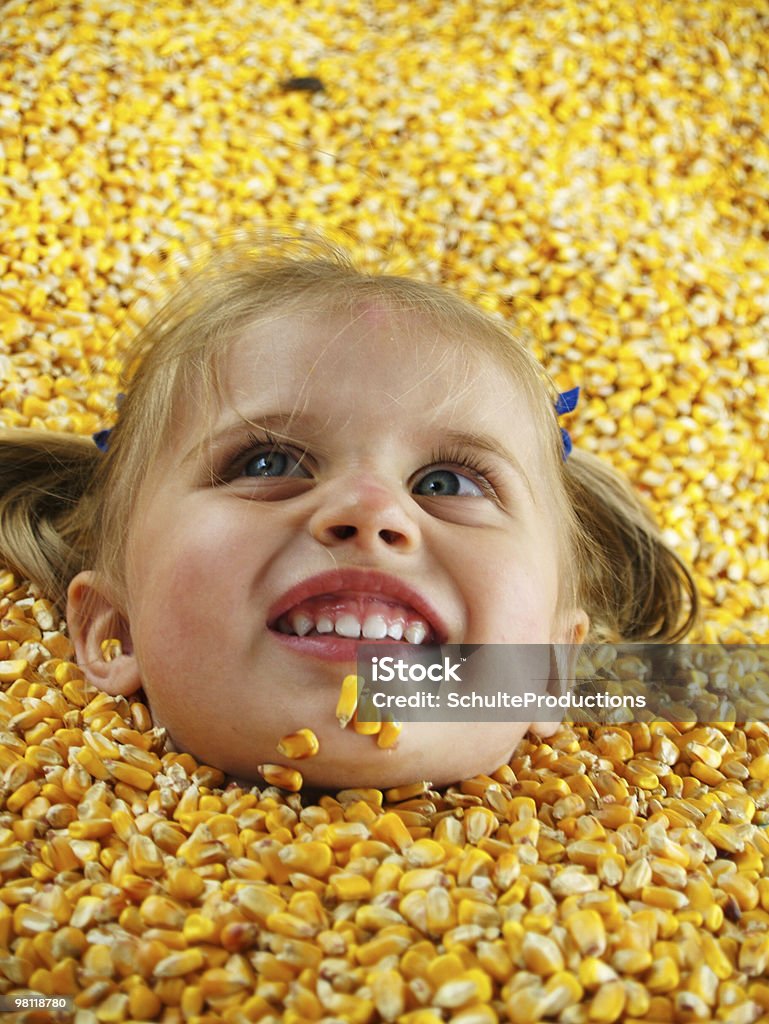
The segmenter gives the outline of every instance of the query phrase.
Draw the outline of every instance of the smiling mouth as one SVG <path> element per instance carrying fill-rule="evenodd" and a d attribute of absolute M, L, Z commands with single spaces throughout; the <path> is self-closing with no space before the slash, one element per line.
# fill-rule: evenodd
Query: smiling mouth
<path fill-rule="evenodd" d="M 384 600 L 382 595 L 348 594 L 323 594 L 304 600 L 278 617 L 269 627 L 283 634 L 301 637 L 336 637 L 355 640 L 404 642 L 416 645 L 434 642 L 435 634 L 430 624 L 414 609 L 397 601 Z"/>

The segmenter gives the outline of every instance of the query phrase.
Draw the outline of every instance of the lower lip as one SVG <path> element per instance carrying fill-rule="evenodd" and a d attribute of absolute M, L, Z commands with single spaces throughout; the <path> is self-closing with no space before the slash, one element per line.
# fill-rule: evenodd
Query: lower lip
<path fill-rule="evenodd" d="M 364 638 L 358 639 L 345 638 L 334 634 L 323 636 L 309 636 L 301 637 L 272 630 L 271 635 L 279 642 L 298 654 L 318 659 L 334 662 L 356 662 L 360 645 L 383 644 L 391 645 L 401 643 L 389 637 L 378 640 Z M 407 643 L 403 646 L 414 647 Z"/>

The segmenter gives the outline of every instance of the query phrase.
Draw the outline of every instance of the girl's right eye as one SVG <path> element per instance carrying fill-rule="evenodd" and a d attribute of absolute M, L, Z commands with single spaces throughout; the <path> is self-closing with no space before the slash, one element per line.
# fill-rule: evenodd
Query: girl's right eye
<path fill-rule="evenodd" d="M 252 454 L 246 461 L 242 462 L 238 475 L 243 477 L 260 478 L 278 478 L 290 476 L 306 477 L 310 475 L 301 464 L 303 456 L 298 458 L 289 451 L 272 447 Z"/>
<path fill-rule="evenodd" d="M 294 481 L 310 479 L 312 475 L 307 465 L 307 453 L 300 448 L 285 445 L 278 439 L 267 434 L 257 435 L 249 434 L 235 452 L 230 453 L 222 459 L 221 470 L 214 475 L 219 484 L 233 484 L 239 481 L 252 481 L 255 487 L 257 481 Z"/>

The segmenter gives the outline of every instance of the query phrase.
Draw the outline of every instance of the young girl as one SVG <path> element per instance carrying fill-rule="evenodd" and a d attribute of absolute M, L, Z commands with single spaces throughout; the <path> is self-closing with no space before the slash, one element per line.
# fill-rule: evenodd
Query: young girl
<path fill-rule="evenodd" d="M 341 679 L 355 668 L 357 646 L 377 640 L 406 644 L 579 644 L 587 639 L 672 641 L 684 635 L 696 614 L 696 594 L 689 572 L 663 542 L 632 490 L 598 459 L 576 450 L 568 455 L 556 412 L 556 392 L 521 342 L 498 322 L 440 287 L 398 277 L 365 275 L 330 248 L 263 257 L 236 245 L 178 293 L 140 334 L 125 363 L 131 372 L 114 429 L 97 444 L 81 438 L 21 431 L 2 439 L 0 561 L 34 580 L 64 608 L 79 661 L 89 681 L 113 695 L 144 693 L 156 725 L 165 727 L 175 747 L 242 779 L 255 780 L 264 762 L 293 763 L 275 752 L 280 737 L 308 726 L 319 737 L 319 752 L 300 764 L 305 781 L 317 786 L 394 785 L 425 777 L 438 785 L 492 770 L 509 760 L 527 725 L 523 723 L 408 724 L 395 748 L 382 749 L 371 737 L 340 729 L 335 712 Z M 108 660 L 101 651 L 105 640 L 118 639 L 123 653 Z"/>

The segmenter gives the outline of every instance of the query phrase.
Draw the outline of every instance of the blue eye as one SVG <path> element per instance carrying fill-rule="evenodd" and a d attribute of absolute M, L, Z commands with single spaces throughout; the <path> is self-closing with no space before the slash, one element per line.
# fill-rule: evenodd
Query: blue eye
<path fill-rule="evenodd" d="M 272 478 L 290 476 L 300 476 L 304 477 L 309 476 L 300 463 L 301 461 L 288 452 L 278 449 L 270 449 L 261 451 L 246 461 L 243 466 L 242 475 L 249 477 Z"/>
<path fill-rule="evenodd" d="M 414 492 L 423 496 L 435 497 L 454 496 L 467 496 L 482 497 L 484 493 L 479 485 L 467 476 L 449 469 L 437 469 L 428 471 L 414 487 Z"/>

